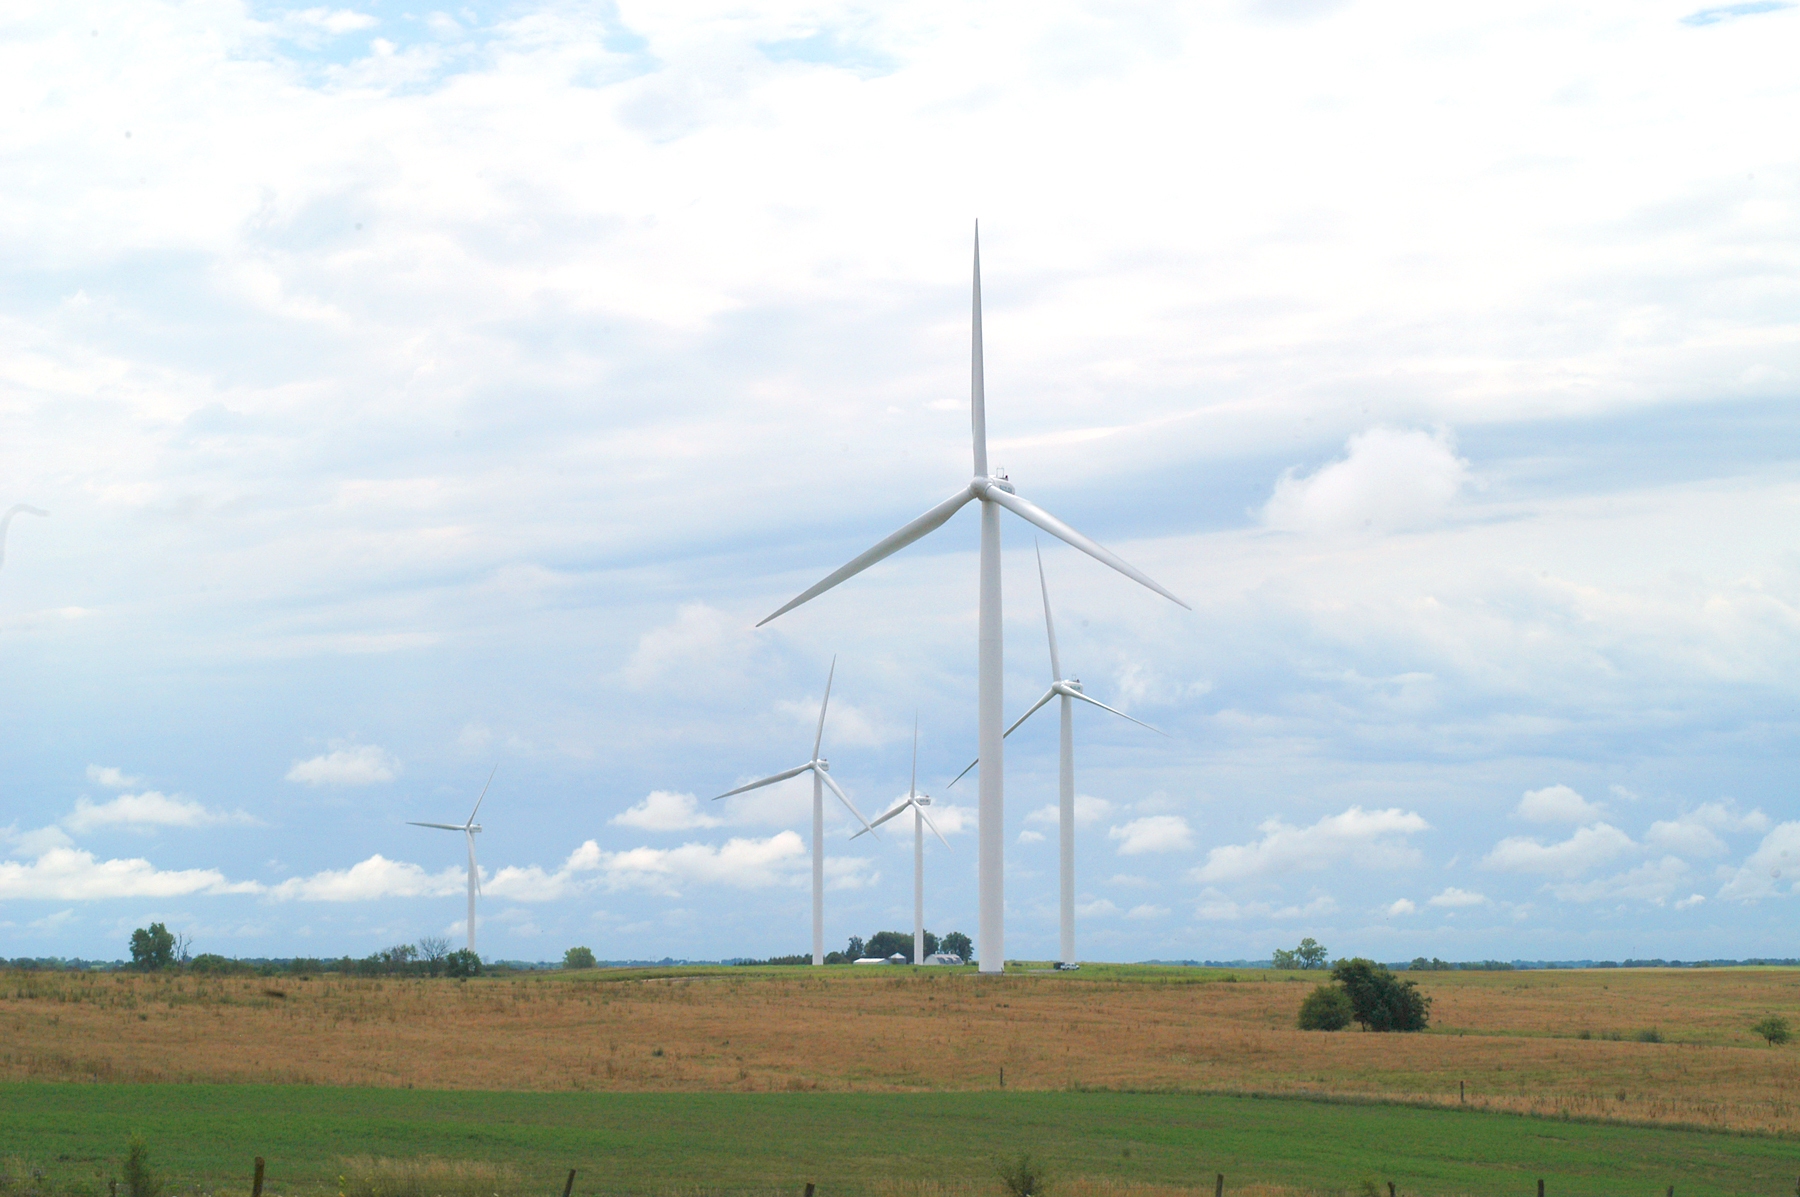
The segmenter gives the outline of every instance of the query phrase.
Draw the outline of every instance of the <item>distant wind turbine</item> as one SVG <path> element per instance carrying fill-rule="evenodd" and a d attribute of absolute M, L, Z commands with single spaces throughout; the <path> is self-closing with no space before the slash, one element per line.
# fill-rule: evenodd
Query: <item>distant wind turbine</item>
<path fill-rule="evenodd" d="M 1008 737 L 1053 698 L 1060 698 L 1059 811 L 1060 850 L 1060 943 L 1061 967 L 1076 967 L 1074 940 L 1074 804 L 1073 703 L 1078 700 L 1095 706 L 1164 736 L 1168 734 L 1086 695 L 1079 679 L 1062 675 L 1040 549 L 1037 553 L 1052 676 L 1052 685 L 1003 735 Z M 972 762 L 949 784 L 954 784 L 979 762 Z"/>
<path fill-rule="evenodd" d="M 0 516 L 0 566 L 4 566 L 6 540 L 10 524 L 15 515 L 23 513 L 48 518 L 49 512 L 31 505 L 20 503 L 13 506 Z"/>
<path fill-rule="evenodd" d="M 821 707 L 812 758 L 804 764 L 735 788 L 715 797 L 714 801 L 780 782 L 809 771 L 813 774 L 812 832 L 812 921 L 813 965 L 822 966 L 824 962 L 823 913 L 824 845 L 822 788 L 828 786 L 866 831 L 873 829 L 829 773 L 829 762 L 820 755 L 823 730 L 835 668 L 834 655 Z"/>
<path fill-rule="evenodd" d="M 1004 472 L 990 473 L 987 454 L 978 227 L 977 222 L 972 288 L 972 373 L 971 406 L 974 478 L 956 493 L 832 573 L 758 623 L 761 627 L 939 528 L 969 501 L 981 501 L 981 528 L 978 648 L 978 759 L 983 762 L 978 777 L 978 822 L 979 956 L 981 972 L 998 974 L 1004 967 L 1003 649 L 1002 636 L 1000 507 L 1004 508 L 1185 608 L 1187 604 L 1127 562 L 1042 509 L 1018 496 Z"/>
<path fill-rule="evenodd" d="M 473 821 L 497 770 L 496 765 L 482 791 L 468 819 L 464 824 L 456 825 L 409 821 L 409 825 L 438 829 L 464 832 L 467 841 L 468 863 L 468 898 L 467 945 L 469 951 L 474 952 L 476 944 L 476 901 L 480 886 L 473 835 L 482 832 L 482 827 Z"/>
<path fill-rule="evenodd" d="M 913 965 L 922 965 L 924 956 L 923 873 L 923 827 L 927 825 L 946 847 L 951 846 L 923 809 L 932 802 L 930 796 L 918 793 L 916 785 L 918 728 L 915 716 L 912 772 L 908 795 L 905 800 L 878 818 L 869 826 L 868 831 L 896 817 L 910 807 L 914 811 L 915 834 L 915 886 L 913 954 Z M 854 838 L 864 833 L 859 831 Z"/>

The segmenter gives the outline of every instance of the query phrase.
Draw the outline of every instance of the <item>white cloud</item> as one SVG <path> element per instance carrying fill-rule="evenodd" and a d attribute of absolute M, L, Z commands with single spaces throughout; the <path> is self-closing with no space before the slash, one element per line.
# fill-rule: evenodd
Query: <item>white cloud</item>
<path fill-rule="evenodd" d="M 650 793 L 646 798 L 609 820 L 610 824 L 654 831 L 676 831 L 719 826 L 724 820 L 707 813 L 701 809 L 693 794 L 658 790 Z"/>
<path fill-rule="evenodd" d="M 1171 913 L 1169 908 L 1148 903 L 1136 905 L 1127 912 L 1125 917 L 1135 920 L 1152 920 L 1166 917 Z"/>
<path fill-rule="evenodd" d="M 1074 821 L 1077 827 L 1091 826 L 1122 811 L 1123 805 L 1086 794 L 1076 793 L 1074 800 Z M 1041 825 L 1056 826 L 1060 825 L 1060 812 L 1057 804 L 1048 804 L 1035 809 L 1026 816 L 1025 822 Z"/>
<path fill-rule="evenodd" d="M 622 671 L 623 680 L 632 688 L 643 689 L 671 682 L 691 684 L 697 678 L 716 677 L 723 662 L 739 663 L 748 645 L 741 622 L 704 603 L 682 604 L 673 622 L 643 633 Z M 817 705 L 813 705 L 813 719 L 817 719 Z"/>
<path fill-rule="evenodd" d="M 1017 842 L 1021 844 L 1034 844 L 1043 842 L 1046 837 L 1042 834 L 1036 831 L 1027 829 L 1019 832 L 1017 838 Z"/>
<path fill-rule="evenodd" d="M 75 843 L 62 828 L 54 825 L 22 832 L 14 824 L 0 830 L 0 841 L 4 841 L 9 855 L 24 857 L 36 857 L 44 855 L 54 849 L 72 847 Z"/>
<path fill-rule="evenodd" d="M 197 894 L 242 894 L 258 892 L 261 887 L 252 882 L 232 883 L 214 869 L 160 870 L 142 858 L 98 860 L 91 852 L 70 848 L 54 848 L 28 864 L 14 861 L 0 862 L 0 899 L 51 900 L 94 900 L 142 897 L 173 897 Z"/>
<path fill-rule="evenodd" d="M 1209 851 L 1206 863 L 1189 873 L 1193 879 L 1207 883 L 1272 878 L 1292 873 L 1322 870 L 1350 857 L 1367 867 L 1399 867 L 1418 863 L 1418 853 L 1403 841 L 1402 837 L 1429 829 L 1429 825 L 1418 813 L 1393 809 L 1367 811 L 1357 805 L 1338 815 L 1325 817 L 1308 827 L 1296 827 L 1274 817 L 1258 826 L 1263 838 L 1249 844 L 1220 846 Z"/>
<path fill-rule="evenodd" d="M 282 14 L 284 22 L 296 26 L 301 26 L 335 35 L 374 27 L 380 23 L 374 16 L 348 9 L 332 9 L 320 6 L 299 10 L 291 10 Z"/>
<path fill-rule="evenodd" d="M 1285 921 L 1319 917 L 1337 912 L 1337 903 L 1328 895 L 1320 895 L 1305 904 L 1278 905 L 1266 902 L 1253 902 L 1241 903 L 1227 899 L 1215 891 L 1209 890 L 1196 910 L 1197 917 L 1203 920 L 1218 921 L 1240 921 L 1244 920 Z"/>
<path fill-rule="evenodd" d="M 1562 900 L 1586 903 L 1598 902 L 1639 901 L 1661 906 L 1680 890 L 1690 886 L 1692 871 L 1686 862 L 1676 857 L 1667 856 L 1659 860 L 1646 862 L 1621 874 L 1584 883 L 1562 883 L 1552 887 L 1552 892 Z"/>
<path fill-rule="evenodd" d="M 296 761 L 285 776 L 288 781 L 317 785 L 360 786 L 392 781 L 399 770 L 399 762 L 379 746 L 366 745 L 342 749 L 303 761 Z"/>
<path fill-rule="evenodd" d="M 1390 904 L 1385 911 L 1388 916 L 1392 917 L 1416 913 L 1417 907 L 1410 899 L 1401 898 Z"/>
<path fill-rule="evenodd" d="M 885 723 L 864 708 L 847 702 L 839 691 L 834 691 L 825 726 L 823 747 L 828 748 L 831 744 L 865 747 L 878 747 L 899 738 L 903 734 L 902 729 Z M 775 705 L 777 710 L 787 715 L 794 724 L 805 729 L 809 737 L 817 731 L 820 708 L 819 698 L 814 697 L 800 700 L 780 700 Z"/>
<path fill-rule="evenodd" d="M 974 808 L 949 804 L 940 799 L 934 799 L 928 809 L 932 821 L 946 838 L 974 829 L 976 822 Z"/>
<path fill-rule="evenodd" d="M 1121 855 L 1134 855 L 1153 852 L 1185 851 L 1192 848 L 1192 833 L 1186 818 L 1169 815 L 1156 815 L 1136 819 L 1109 829 L 1108 838 L 1119 841 L 1117 852 Z"/>
<path fill-rule="evenodd" d="M 1668 852 L 1689 856 L 1714 857 L 1725 855 L 1730 849 L 1717 833 L 1766 832 L 1771 824 L 1760 808 L 1741 813 L 1732 802 L 1710 802 L 1680 815 L 1675 819 L 1654 822 L 1645 836 L 1646 844 Z"/>
<path fill-rule="evenodd" d="M 1461 908 L 1488 904 L 1486 896 L 1479 893 L 1463 890 L 1456 887 L 1448 887 L 1427 901 L 1430 906 L 1442 908 Z"/>
<path fill-rule="evenodd" d="M 799 876 L 797 867 L 807 856 L 804 840 L 794 831 L 783 831 L 765 839 L 733 838 L 721 846 L 692 843 L 669 849 L 641 847 L 618 852 L 602 852 L 591 840 L 576 854 L 583 859 L 579 867 L 598 870 L 608 890 L 642 890 L 671 895 L 690 885 L 724 885 L 747 890 L 790 884 Z"/>
<path fill-rule="evenodd" d="M 86 770 L 86 775 L 91 782 L 109 789 L 128 789 L 140 783 L 141 778 L 124 774 L 120 768 L 90 764 Z"/>
<path fill-rule="evenodd" d="M 1800 892 L 1800 822 L 1790 821 L 1773 827 L 1739 868 L 1729 874 L 1718 894 L 1719 898 L 1747 901 L 1768 897 L 1783 896 Z"/>
<path fill-rule="evenodd" d="M 1109 917 L 1119 915 L 1120 909 L 1108 899 L 1098 899 L 1085 903 L 1077 903 L 1075 907 L 1076 914 L 1083 918 Z"/>
<path fill-rule="evenodd" d="M 1518 817 L 1534 822 L 1549 823 L 1584 824 L 1598 821 L 1604 814 L 1603 808 L 1586 800 L 1582 795 L 1566 785 L 1557 784 L 1542 789 L 1525 792 L 1515 812 Z"/>
<path fill-rule="evenodd" d="M 1386 531 L 1419 527 L 1440 521 L 1470 477 L 1469 464 L 1457 456 L 1448 430 L 1424 431 L 1375 428 L 1351 436 L 1344 457 L 1302 478 L 1291 469 L 1282 474 L 1262 514 L 1269 527 L 1292 531 L 1327 534 L 1349 531 Z"/>
<path fill-rule="evenodd" d="M 1622 831 L 1606 823 L 1577 829 L 1567 840 L 1546 845 L 1528 837 L 1509 837 L 1498 843 L 1482 862 L 1484 867 L 1496 870 L 1574 876 L 1636 850 L 1638 846 Z"/>
<path fill-rule="evenodd" d="M 62 820 L 64 826 L 78 834 L 109 827 L 141 828 L 155 826 L 194 828 L 223 825 L 255 825 L 257 821 L 244 811 L 224 812 L 210 810 L 199 802 L 177 796 L 167 796 L 155 790 L 138 794 L 123 794 L 107 802 L 96 804 L 84 797 L 78 799 L 74 811 Z"/>
<path fill-rule="evenodd" d="M 453 866 L 433 875 L 416 864 L 391 860 L 378 853 L 346 869 L 321 871 L 304 878 L 292 878 L 269 888 L 270 897 L 287 900 L 347 902 L 399 897 L 441 897 L 466 892 L 467 874 L 464 868 Z"/>
<path fill-rule="evenodd" d="M 1691 909 L 1705 903 L 1706 899 L 1702 894 L 1694 893 L 1674 903 L 1676 909 L 1681 910 Z"/>

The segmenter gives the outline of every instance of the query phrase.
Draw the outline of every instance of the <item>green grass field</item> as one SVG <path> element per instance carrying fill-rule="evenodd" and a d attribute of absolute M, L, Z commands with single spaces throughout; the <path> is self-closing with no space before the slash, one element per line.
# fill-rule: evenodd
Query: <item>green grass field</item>
<path fill-rule="evenodd" d="M 1633 1194 L 1792 1194 L 1800 1167 L 1800 1144 L 1776 1138 L 1566 1122 L 1484 1113 L 1242 1097 L 1075 1092 L 904 1094 L 542 1094 L 279 1086 L 7 1084 L 0 1087 L 0 1158 L 37 1164 L 55 1181 L 102 1194 L 130 1133 L 145 1135 L 158 1168 L 180 1187 L 220 1193 L 248 1191 L 252 1156 L 267 1157 L 269 1193 L 286 1195 L 335 1188 L 339 1161 L 346 1155 L 437 1156 L 511 1164 L 547 1194 L 557 1192 L 568 1168 L 579 1168 L 578 1194 L 796 1190 L 817 1181 L 822 1197 L 900 1182 L 991 1182 L 997 1160 L 1027 1148 L 1060 1176 L 1206 1188 L 1223 1171 L 1229 1189 L 1261 1181 L 1323 1192 L 1356 1191 L 1364 1179 L 1396 1182 L 1402 1194 L 1529 1194 L 1543 1176 L 1550 1196 Z"/>

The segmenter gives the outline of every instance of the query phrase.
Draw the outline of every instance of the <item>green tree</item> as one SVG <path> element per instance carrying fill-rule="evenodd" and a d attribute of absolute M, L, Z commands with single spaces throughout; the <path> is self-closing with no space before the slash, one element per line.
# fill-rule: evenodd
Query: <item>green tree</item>
<path fill-rule="evenodd" d="M 852 962 L 864 955 L 864 940 L 857 936 L 851 936 L 844 953 L 847 959 Z"/>
<path fill-rule="evenodd" d="M 597 961 L 592 950 L 584 946 L 569 948 L 565 953 L 562 968 L 567 969 L 591 969 L 597 967 Z"/>
<path fill-rule="evenodd" d="M 1304 1030 L 1338 1031 L 1349 1025 L 1354 1015 L 1352 1004 L 1346 990 L 1337 985 L 1318 985 L 1303 1002 L 1298 1015 L 1298 1028 Z"/>
<path fill-rule="evenodd" d="M 132 967 L 141 971 L 159 971 L 172 967 L 175 962 L 176 937 L 160 922 L 154 922 L 147 928 L 139 928 L 132 933 L 130 940 Z"/>
<path fill-rule="evenodd" d="M 966 962 L 970 961 L 973 957 L 973 946 L 969 936 L 959 931 L 955 931 L 943 936 L 939 944 L 939 950 L 943 952 L 956 955 Z"/>
<path fill-rule="evenodd" d="M 1417 1031 L 1426 1029 L 1431 998 L 1418 992 L 1415 982 L 1399 980 L 1387 967 L 1363 958 L 1339 961 L 1332 971 L 1333 979 L 1342 984 L 1351 1004 L 1354 1019 L 1367 1031 Z"/>
<path fill-rule="evenodd" d="M 156 1176 L 150 1168 L 148 1147 L 141 1135 L 133 1134 L 128 1141 L 127 1155 L 121 1166 L 122 1179 L 128 1197 L 160 1197 L 164 1187 L 162 1180 Z"/>
<path fill-rule="evenodd" d="M 480 975 L 483 966 L 479 957 L 473 950 L 465 948 L 451 953 L 445 959 L 445 974 L 451 977 L 474 977 Z"/>
<path fill-rule="evenodd" d="M 424 962 L 428 975 L 436 977 L 443 971 L 444 963 L 450 952 L 450 944 L 446 938 L 429 936 L 420 938 L 417 945 L 419 958 Z"/>
<path fill-rule="evenodd" d="M 1788 1043 L 1791 1037 L 1790 1025 L 1786 1019 L 1778 1015 L 1771 1014 L 1753 1026 L 1752 1030 L 1767 1041 L 1771 1046 Z"/>
<path fill-rule="evenodd" d="M 1301 968 L 1307 970 L 1322 969 L 1327 966 L 1328 951 L 1324 946 L 1319 944 L 1310 936 L 1302 939 L 1295 952 Z"/>
<path fill-rule="evenodd" d="M 1271 961 L 1271 968 L 1278 970 L 1296 970 L 1301 967 L 1295 950 L 1276 949 L 1272 954 Z"/>

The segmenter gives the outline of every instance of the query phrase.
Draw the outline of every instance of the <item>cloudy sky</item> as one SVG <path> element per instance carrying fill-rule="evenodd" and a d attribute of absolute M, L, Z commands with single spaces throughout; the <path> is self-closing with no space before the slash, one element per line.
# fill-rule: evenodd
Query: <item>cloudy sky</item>
<path fill-rule="evenodd" d="M 1186 612 L 1055 542 L 1043 551 L 1067 670 L 1167 739 L 1088 708 L 1077 714 L 1080 952 L 1092 959 L 1260 957 L 1303 936 L 1380 958 L 1790 956 L 1800 874 L 1800 530 L 1799 7 L 1779 2 L 1464 5 L 1248 0 L 1193 4 L 379 4 L 131 3 L 8 5 L 0 40 L 0 511 L 17 504 L 0 574 L 0 955 L 122 956 L 130 929 L 156 918 L 226 955 L 359 954 L 426 934 L 462 935 L 462 844 L 406 820 L 460 821 L 497 767 L 482 814 L 483 954 L 548 959 L 579 942 L 604 957 L 764 955 L 807 947 L 807 783 L 713 804 L 710 795 L 805 759 L 829 662 L 839 663 L 824 751 L 868 814 L 905 792 L 912 729 L 953 850 L 928 849 L 928 926 L 975 930 L 972 786 L 944 787 L 973 751 L 975 514 L 761 631 L 757 618 L 968 480 L 968 275 L 972 219 L 982 218 L 992 453 L 1023 493 L 1115 549 L 1193 604 Z M 1008 955 L 1047 957 L 1055 946 L 1055 720 L 1018 732 L 1007 755 Z M 856 840 L 829 811 L 828 941 L 910 924 L 910 835 Z M 1007 711 L 1020 712 L 1049 680 L 1029 527 L 1006 517 Z"/>

